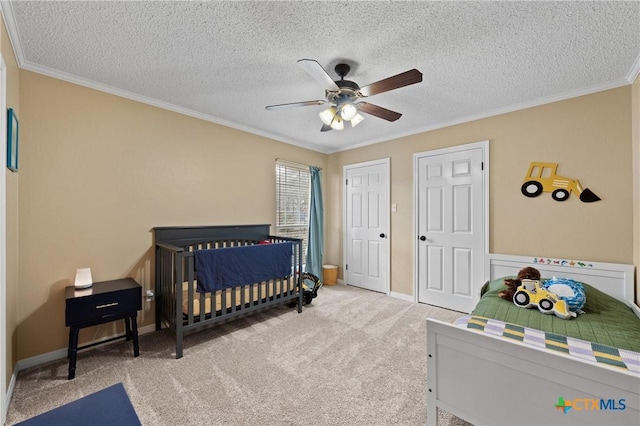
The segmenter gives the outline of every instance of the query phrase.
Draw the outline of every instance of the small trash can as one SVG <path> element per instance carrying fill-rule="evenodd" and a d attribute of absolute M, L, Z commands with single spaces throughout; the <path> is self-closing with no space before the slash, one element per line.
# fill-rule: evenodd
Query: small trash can
<path fill-rule="evenodd" d="M 326 264 L 327 265 L 323 265 L 323 284 L 326 285 L 335 285 L 337 281 L 338 266 Z"/>

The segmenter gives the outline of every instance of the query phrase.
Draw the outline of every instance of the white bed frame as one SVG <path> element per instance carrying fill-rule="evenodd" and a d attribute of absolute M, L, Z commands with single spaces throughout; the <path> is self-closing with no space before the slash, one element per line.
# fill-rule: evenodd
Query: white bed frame
<path fill-rule="evenodd" d="M 570 357 L 562 353 L 554 353 L 516 342 L 460 328 L 437 320 L 427 319 L 427 425 L 438 425 L 437 407 L 475 425 L 640 425 L 640 375 L 614 368 L 598 365 Z M 490 280 L 516 274 L 523 267 L 532 266 L 539 270 L 543 277 L 559 276 L 585 282 L 627 303 L 640 318 L 640 310 L 634 303 L 634 265 L 588 262 L 584 266 L 559 266 L 563 262 L 538 263 L 531 257 L 490 254 L 487 260 Z M 555 407 L 559 397 L 572 401 L 579 399 L 614 400 L 615 410 L 593 410 L 592 402 L 576 400 L 577 406 L 565 413 Z M 624 410 L 619 402 L 624 398 Z"/>

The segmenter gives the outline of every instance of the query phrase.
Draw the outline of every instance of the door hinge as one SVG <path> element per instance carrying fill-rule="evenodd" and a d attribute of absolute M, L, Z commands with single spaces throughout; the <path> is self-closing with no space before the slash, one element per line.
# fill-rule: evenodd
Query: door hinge
<path fill-rule="evenodd" d="M 484 168 L 484 162 L 481 162 L 481 169 L 483 172 Z"/>
<path fill-rule="evenodd" d="M 348 186 L 348 179 L 346 179 L 346 181 L 345 185 Z"/>
<path fill-rule="evenodd" d="M 345 270 L 348 270 L 348 264 L 345 264 Z"/>

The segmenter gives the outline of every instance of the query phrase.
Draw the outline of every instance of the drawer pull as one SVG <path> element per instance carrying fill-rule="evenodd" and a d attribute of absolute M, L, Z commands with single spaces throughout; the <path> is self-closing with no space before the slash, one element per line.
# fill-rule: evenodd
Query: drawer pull
<path fill-rule="evenodd" d="M 100 309 L 110 307 L 116 306 L 120 303 L 118 302 L 112 302 L 114 303 L 110 303 L 101 305 L 97 305 L 96 308 L 96 309 Z"/>

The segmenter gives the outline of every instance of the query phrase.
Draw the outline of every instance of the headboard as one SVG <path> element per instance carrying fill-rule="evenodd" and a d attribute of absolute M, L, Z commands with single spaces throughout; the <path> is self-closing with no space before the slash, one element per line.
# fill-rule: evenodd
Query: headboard
<path fill-rule="evenodd" d="M 542 257 L 520 256 L 496 254 L 490 253 L 488 257 L 488 269 L 491 280 L 506 276 L 516 276 L 519 270 L 527 266 L 533 267 L 540 271 L 542 278 L 556 277 L 567 278 L 586 283 L 622 301 L 628 305 L 634 305 L 634 265 L 584 261 Z"/>

